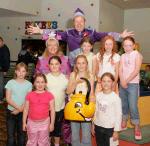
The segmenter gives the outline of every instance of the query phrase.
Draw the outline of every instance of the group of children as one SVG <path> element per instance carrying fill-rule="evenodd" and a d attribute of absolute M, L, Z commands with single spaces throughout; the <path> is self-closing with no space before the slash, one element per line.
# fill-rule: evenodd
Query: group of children
<path fill-rule="evenodd" d="M 15 77 L 6 84 L 6 99 L 8 103 L 7 116 L 7 131 L 8 135 L 7 146 L 14 146 L 15 142 L 15 128 L 17 128 L 17 138 L 18 146 L 25 146 L 25 133 L 22 131 L 27 131 L 28 140 L 26 146 L 50 146 L 50 137 L 53 135 L 55 146 L 60 146 L 60 138 L 62 133 L 63 113 L 65 106 L 65 101 L 68 96 L 75 92 L 76 93 L 82 91 L 82 95 L 87 93 L 87 87 L 85 82 L 81 78 L 86 78 L 90 81 L 91 87 L 90 102 L 96 102 L 96 108 L 92 122 L 85 122 L 71 121 L 71 130 L 70 132 L 72 141 L 71 142 L 72 146 L 91 146 L 91 133 L 96 136 L 96 140 L 97 146 L 110 146 L 110 138 L 115 142 L 118 138 L 118 131 L 127 127 L 127 121 L 130 112 L 131 121 L 135 126 L 135 139 L 140 140 L 142 137 L 139 124 L 139 115 L 137 105 L 138 96 L 139 76 L 140 67 L 142 62 L 142 55 L 134 49 L 135 40 L 131 37 L 124 38 L 122 43 L 125 53 L 122 55 L 117 54 L 116 42 L 112 36 L 107 36 L 103 39 L 100 50 L 95 56 L 91 51 L 93 47 L 92 41 L 87 37 L 83 38 L 81 42 L 81 47 L 73 55 L 69 54 L 69 60 L 64 56 L 63 56 L 59 50 L 59 42 L 54 38 L 49 38 L 46 42 L 46 49 L 42 56 L 40 57 L 36 67 L 33 84 L 33 89 L 31 83 L 25 79 L 27 72 L 27 66 L 23 63 L 16 64 Z M 80 128 L 82 128 L 82 140 L 80 137 Z M 69 62 L 72 64 L 70 68 Z M 117 82 L 119 78 L 120 82 Z"/>

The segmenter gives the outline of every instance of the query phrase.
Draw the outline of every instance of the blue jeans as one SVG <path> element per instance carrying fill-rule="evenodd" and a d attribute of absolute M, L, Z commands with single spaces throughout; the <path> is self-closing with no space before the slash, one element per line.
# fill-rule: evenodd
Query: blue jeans
<path fill-rule="evenodd" d="M 91 141 L 91 123 L 89 122 L 71 122 L 72 138 L 72 146 L 92 146 Z M 82 131 L 82 138 L 80 143 L 80 141 L 80 127 Z"/>
<path fill-rule="evenodd" d="M 139 124 L 139 113 L 137 104 L 138 104 L 139 88 L 139 84 L 135 83 L 129 83 L 127 88 L 123 88 L 120 84 L 119 93 L 120 98 L 121 96 L 122 104 L 123 120 L 127 120 L 128 118 L 129 112 L 130 114 L 132 124 L 136 125 Z"/>
<path fill-rule="evenodd" d="M 7 122 L 6 120 L 7 128 L 7 146 L 25 146 L 25 134 L 22 129 L 22 113 L 20 113 L 16 115 L 11 114 L 11 111 L 9 110 L 7 110 Z M 17 133 L 17 141 L 16 143 L 15 133 Z"/>

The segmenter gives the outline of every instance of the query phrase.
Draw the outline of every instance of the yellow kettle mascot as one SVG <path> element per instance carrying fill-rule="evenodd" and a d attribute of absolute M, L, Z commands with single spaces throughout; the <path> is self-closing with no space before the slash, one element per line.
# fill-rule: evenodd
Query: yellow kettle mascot
<path fill-rule="evenodd" d="M 70 101 L 66 104 L 64 111 L 64 116 L 66 120 L 77 121 L 91 121 L 92 118 L 94 114 L 95 110 L 95 104 L 94 102 L 90 102 L 89 98 L 90 94 L 91 88 L 89 81 L 85 78 L 80 78 L 86 82 L 88 89 L 88 90 L 86 95 L 82 94 L 82 92 L 77 93 L 79 94 L 74 94 L 70 97 Z"/>

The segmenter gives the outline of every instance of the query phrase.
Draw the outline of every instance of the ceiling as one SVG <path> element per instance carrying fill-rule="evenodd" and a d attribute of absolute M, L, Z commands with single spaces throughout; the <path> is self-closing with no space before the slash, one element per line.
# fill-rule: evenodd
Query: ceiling
<path fill-rule="evenodd" d="M 126 9 L 133 9 L 146 8 L 150 8 L 150 0 L 106 0 L 110 2 L 111 2 L 111 3 L 116 5 L 121 8 Z"/>

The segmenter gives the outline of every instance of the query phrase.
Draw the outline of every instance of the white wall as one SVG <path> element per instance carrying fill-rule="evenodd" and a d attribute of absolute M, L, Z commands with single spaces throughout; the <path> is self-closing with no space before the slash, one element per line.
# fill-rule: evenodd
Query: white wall
<path fill-rule="evenodd" d="M 0 8 L 6 9 L 9 10 L 23 13 L 36 15 L 37 11 L 40 11 L 41 1 L 42 0 L 0 0 L 0 4 L 1 2 Z"/>
<path fill-rule="evenodd" d="M 100 30 L 105 31 L 112 31 L 121 32 L 123 31 L 124 15 L 124 10 L 112 4 L 105 0 L 101 0 L 100 3 Z"/>
<path fill-rule="evenodd" d="M 60 29 L 64 30 L 69 27 L 71 27 L 71 22 L 73 15 L 73 13 L 77 7 L 81 8 L 85 13 L 86 19 L 87 17 L 86 27 L 90 27 L 94 28 L 98 30 L 99 26 L 99 1 L 95 0 L 89 1 L 91 0 L 77 0 L 79 1 L 73 0 L 47 0 L 43 0 L 41 4 L 41 12 L 36 16 L 14 17 L 10 17 L 0 18 L 0 35 L 2 35 L 7 45 L 9 46 L 11 54 L 11 60 L 15 60 L 17 59 L 17 55 L 19 51 L 21 48 L 21 39 L 27 36 L 24 35 L 25 29 L 25 21 L 32 21 L 30 20 L 37 21 L 45 21 L 49 20 L 51 21 L 55 20 L 58 21 L 58 29 Z M 36 4 L 35 3 L 29 5 L 32 7 Z M 24 9 L 22 8 L 20 7 L 20 9 Z M 50 10 L 47 9 L 49 8 Z"/>
<path fill-rule="evenodd" d="M 142 49 L 141 51 L 144 57 L 144 62 L 146 63 L 150 63 L 150 8 L 146 8 L 144 9 L 137 9 L 129 10 L 125 10 L 124 25 L 124 27 L 130 29 L 128 30 L 133 30 L 135 34 L 135 38 L 137 42 L 139 42 L 140 45 Z"/>

